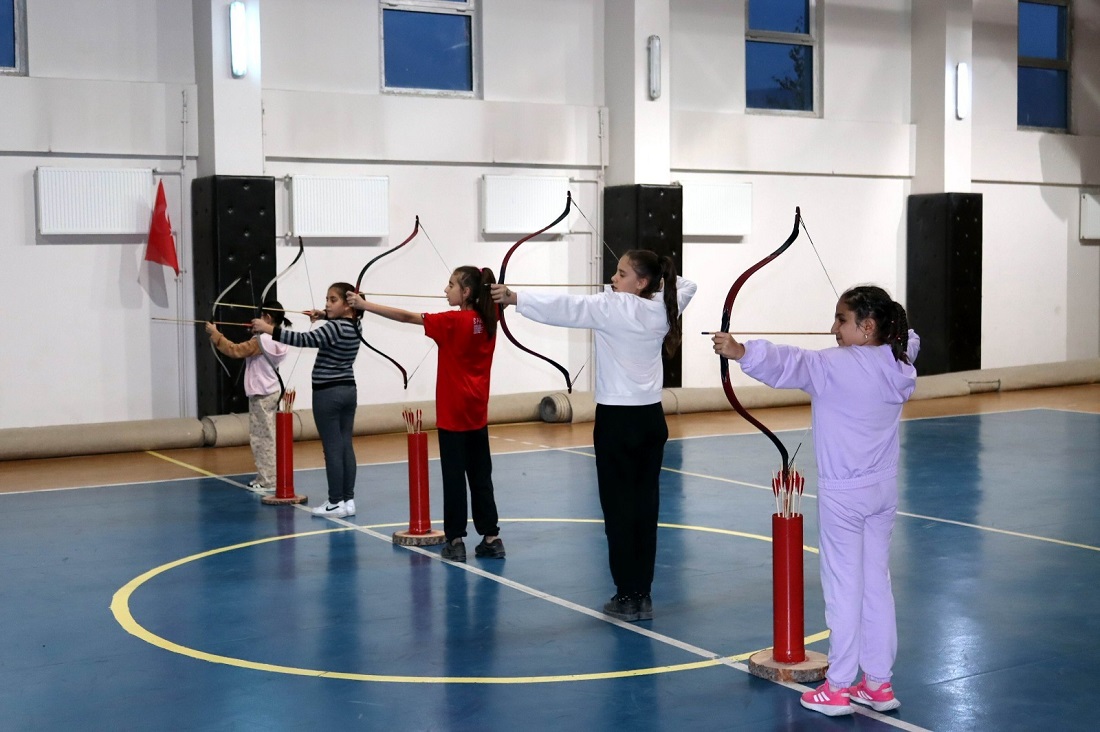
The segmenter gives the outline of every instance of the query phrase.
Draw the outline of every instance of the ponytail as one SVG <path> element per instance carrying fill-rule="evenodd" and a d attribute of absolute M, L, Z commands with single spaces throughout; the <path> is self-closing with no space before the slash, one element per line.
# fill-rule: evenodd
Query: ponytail
<path fill-rule="evenodd" d="M 676 287 L 677 273 L 675 262 L 670 257 L 664 256 L 659 257 L 654 252 L 647 250 L 630 250 L 625 255 L 637 275 L 648 280 L 647 286 L 640 295 L 650 297 L 661 290 L 668 320 L 669 328 L 664 340 L 664 349 L 666 354 L 671 356 L 680 346 L 682 334 Z"/>
<path fill-rule="evenodd" d="M 489 286 L 496 283 L 495 275 L 491 269 L 468 266 L 455 268 L 454 273 L 460 287 L 469 289 L 470 295 L 466 303 L 477 312 L 484 326 L 487 337 L 491 340 L 495 338 L 497 327 L 497 318 L 498 308 L 492 299 Z"/>

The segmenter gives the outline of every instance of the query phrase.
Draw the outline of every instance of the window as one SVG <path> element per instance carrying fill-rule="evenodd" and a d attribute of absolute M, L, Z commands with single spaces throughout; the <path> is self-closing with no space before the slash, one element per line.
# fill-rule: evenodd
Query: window
<path fill-rule="evenodd" d="M 1069 130 L 1070 22 L 1070 0 L 1033 0 L 1018 3 L 1018 127 Z"/>
<path fill-rule="evenodd" d="M 479 84 L 475 70 L 476 0 L 382 0 L 382 70 L 384 91 L 475 96 Z"/>
<path fill-rule="evenodd" d="M 815 92 L 814 73 L 815 44 L 813 16 L 816 0 L 747 0 L 746 49 L 746 104 L 747 108 L 807 112 L 813 112 Z"/>
<path fill-rule="evenodd" d="M 26 75 L 26 57 L 25 40 L 26 36 L 25 13 L 25 6 L 26 0 L 0 0 L 0 75 Z"/>

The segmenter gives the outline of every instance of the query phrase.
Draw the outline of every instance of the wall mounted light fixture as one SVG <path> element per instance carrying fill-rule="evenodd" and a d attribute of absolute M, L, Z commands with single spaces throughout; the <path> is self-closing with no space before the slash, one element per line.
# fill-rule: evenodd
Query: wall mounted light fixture
<path fill-rule="evenodd" d="M 970 116 L 972 103 L 972 93 L 971 78 L 968 63 L 961 62 L 956 65 L 955 74 L 955 112 L 957 120 L 963 120 Z"/>
<path fill-rule="evenodd" d="M 245 3 L 240 0 L 235 0 L 229 4 L 229 27 L 231 74 L 233 78 L 242 78 L 248 73 L 248 35 Z"/>
<path fill-rule="evenodd" d="M 648 95 L 650 100 L 655 100 L 659 98 L 661 94 L 661 41 L 658 35 L 650 35 L 647 40 L 648 62 Z"/>

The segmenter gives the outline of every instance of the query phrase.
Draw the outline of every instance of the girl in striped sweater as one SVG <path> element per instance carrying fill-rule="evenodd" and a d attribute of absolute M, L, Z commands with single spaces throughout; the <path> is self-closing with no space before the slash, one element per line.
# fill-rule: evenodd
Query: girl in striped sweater
<path fill-rule="evenodd" d="M 346 303 L 347 292 L 354 292 L 354 285 L 338 281 L 328 288 L 325 309 L 310 311 L 311 321 L 324 320 L 321 326 L 308 332 L 290 331 L 258 319 L 252 321 L 254 333 L 270 333 L 275 341 L 292 346 L 319 349 L 312 372 L 313 411 L 325 458 L 329 500 L 312 511 L 315 516 L 345 517 L 355 515 L 354 491 L 357 465 L 353 444 L 353 427 L 357 401 L 357 392 L 353 368 L 359 349 L 359 342 L 355 321 L 361 315 Z"/>

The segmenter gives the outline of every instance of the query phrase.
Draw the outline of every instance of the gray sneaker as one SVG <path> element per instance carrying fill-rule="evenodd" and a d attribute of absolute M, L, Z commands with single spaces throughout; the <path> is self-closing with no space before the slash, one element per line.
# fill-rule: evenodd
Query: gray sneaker
<path fill-rule="evenodd" d="M 447 543 L 442 550 L 441 557 L 445 560 L 456 562 L 466 562 L 466 549 L 462 538 L 458 537 L 452 541 Z"/>
<path fill-rule="evenodd" d="M 475 556 L 483 558 L 504 558 L 506 554 L 503 543 L 499 538 L 492 542 L 487 542 L 484 538 L 475 548 Z"/>
<path fill-rule="evenodd" d="M 638 601 L 635 595 L 616 594 L 604 605 L 603 610 L 604 614 L 626 622 L 634 622 L 640 619 Z"/>
<path fill-rule="evenodd" d="M 652 620 L 653 616 L 653 609 L 651 593 L 645 593 L 636 595 L 638 610 L 638 620 Z"/>

